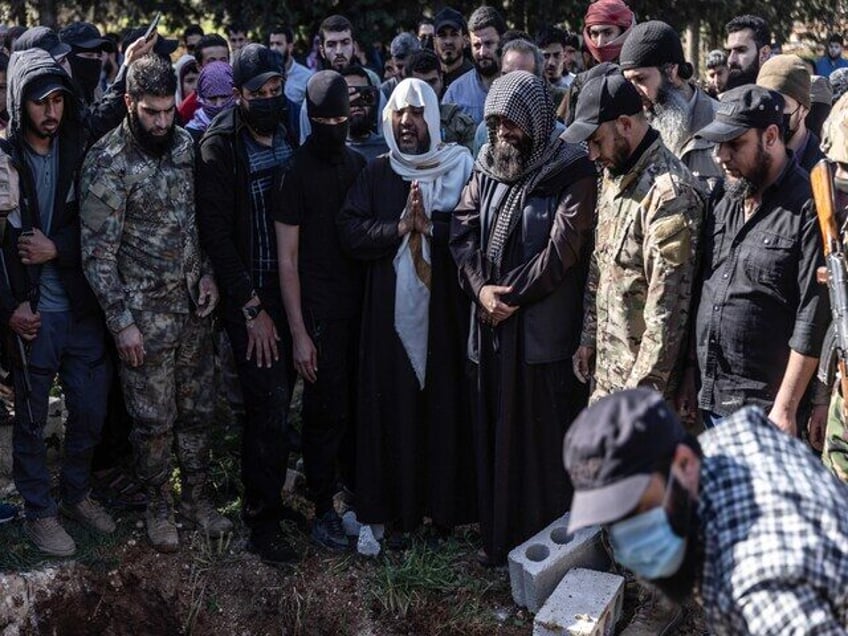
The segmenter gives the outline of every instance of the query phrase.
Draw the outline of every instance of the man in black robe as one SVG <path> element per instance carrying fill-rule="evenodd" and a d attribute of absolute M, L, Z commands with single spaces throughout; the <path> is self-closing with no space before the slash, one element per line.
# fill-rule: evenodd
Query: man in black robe
<path fill-rule="evenodd" d="M 581 326 L 582 296 L 591 244 L 592 220 L 596 199 L 596 172 L 583 150 L 554 136 L 554 114 L 546 83 L 528 72 L 515 71 L 495 80 L 486 101 L 485 114 L 490 142 L 482 147 L 471 179 L 454 214 L 450 245 L 460 273 L 460 283 L 474 301 L 469 356 L 478 366 L 474 429 L 480 521 L 483 540 L 482 563 L 496 565 L 505 562 L 508 551 L 565 512 L 571 500 L 571 486 L 561 462 L 561 442 L 567 427 L 586 402 L 586 395 L 574 378 L 569 359 L 576 348 Z"/>
<path fill-rule="evenodd" d="M 471 435 L 468 413 L 468 389 L 464 374 L 463 342 L 467 315 L 448 248 L 450 217 L 471 172 L 472 158 L 465 147 L 441 142 L 438 98 L 427 83 L 409 77 L 397 85 L 383 113 L 382 126 L 390 152 L 374 159 L 361 174 L 349 193 L 338 223 L 342 245 L 354 257 L 366 263 L 359 364 L 356 502 L 358 519 L 367 524 L 387 524 L 399 534 L 416 529 L 426 514 L 440 530 L 475 520 Z"/>

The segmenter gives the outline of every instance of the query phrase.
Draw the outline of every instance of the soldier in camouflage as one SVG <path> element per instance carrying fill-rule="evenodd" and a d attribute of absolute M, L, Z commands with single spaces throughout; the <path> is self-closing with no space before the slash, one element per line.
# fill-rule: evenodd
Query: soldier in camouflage
<path fill-rule="evenodd" d="M 619 390 L 648 385 L 669 399 L 673 398 L 687 339 L 699 234 L 704 212 L 704 196 L 689 170 L 668 150 L 642 113 L 639 92 L 618 73 L 588 81 L 577 101 L 576 119 L 562 137 L 569 141 L 587 141 L 591 158 L 605 166 L 599 197 L 596 239 L 586 289 L 584 323 L 579 347 L 573 358 L 575 373 L 584 381 L 595 377 L 591 402 Z"/>
<path fill-rule="evenodd" d="M 834 189 L 837 221 L 841 227 L 844 245 L 848 246 L 848 189 L 848 96 L 843 96 L 836 104 L 822 127 L 822 148 L 828 160 L 835 162 Z M 825 465 L 843 481 L 848 481 L 848 430 L 843 414 L 843 399 L 840 390 L 840 384 L 834 377 L 833 358 L 826 349 L 822 352 L 819 379 L 833 387 L 824 437 L 824 444 L 822 456 Z M 816 441 L 811 437 L 810 442 L 815 446 Z"/>
<path fill-rule="evenodd" d="M 195 219 L 193 141 L 189 134 L 174 124 L 176 79 L 169 65 L 154 55 L 133 63 L 128 75 L 126 99 L 129 117 L 93 147 L 85 159 L 82 177 L 81 233 L 83 269 L 106 315 L 107 326 L 116 340 L 121 360 L 121 375 L 128 411 L 135 422 L 131 436 L 138 478 L 146 485 L 150 501 L 146 513 L 147 534 L 154 547 L 164 552 L 177 550 L 178 540 L 170 496 L 171 452 L 175 447 L 182 481 L 180 511 L 186 522 L 215 537 L 232 529 L 231 522 L 216 512 L 206 493 L 208 458 L 208 428 L 214 408 L 214 366 L 210 315 L 218 300 L 217 287 L 200 250 Z"/>
<path fill-rule="evenodd" d="M 586 81 L 577 99 L 575 119 L 562 136 L 568 141 L 587 141 L 590 159 L 605 165 L 599 196 L 595 243 L 584 297 L 584 323 L 579 346 L 573 358 L 575 375 L 584 382 L 595 374 L 591 402 L 623 389 L 651 387 L 670 401 L 675 396 L 689 333 L 693 281 L 696 271 L 699 230 L 704 216 L 704 196 L 696 179 L 679 159 L 665 146 L 658 132 L 648 124 L 637 89 L 618 71 Z M 657 591 L 644 588 L 640 608 L 623 632 L 628 636 L 645 636 L 666 633 L 683 617 L 680 608 L 663 599 Z"/>

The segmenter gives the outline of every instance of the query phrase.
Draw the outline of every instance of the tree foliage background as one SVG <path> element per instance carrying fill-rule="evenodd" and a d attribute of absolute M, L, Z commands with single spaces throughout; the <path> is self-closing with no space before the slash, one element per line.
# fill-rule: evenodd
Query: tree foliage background
<path fill-rule="evenodd" d="M 9 0 L 0 3 L 0 23 L 60 25 L 74 19 L 83 18 L 113 30 L 128 26 L 139 26 L 149 21 L 156 11 L 162 11 L 164 30 L 177 33 L 186 25 L 193 22 L 210 23 L 219 28 L 233 20 L 244 24 L 253 35 L 261 37 L 271 25 L 281 22 L 293 25 L 303 42 L 308 42 L 323 18 L 334 13 L 342 13 L 352 20 L 363 42 L 385 41 L 402 29 L 414 29 L 422 15 L 432 16 L 446 3 L 437 0 L 431 4 L 416 0 L 69 0 Z M 811 25 L 816 35 L 822 36 L 845 19 L 848 0 L 628 0 L 640 20 L 661 19 L 681 30 L 694 26 L 713 47 L 721 42 L 724 24 L 735 15 L 754 13 L 767 19 L 777 40 L 786 40 L 796 20 Z M 559 24 L 578 31 L 589 1 L 535 0 L 502 0 L 502 2 L 481 2 L 500 8 L 511 27 L 532 32 L 548 24 Z M 480 4 L 480 0 L 454 0 L 448 4 L 468 15 Z"/>

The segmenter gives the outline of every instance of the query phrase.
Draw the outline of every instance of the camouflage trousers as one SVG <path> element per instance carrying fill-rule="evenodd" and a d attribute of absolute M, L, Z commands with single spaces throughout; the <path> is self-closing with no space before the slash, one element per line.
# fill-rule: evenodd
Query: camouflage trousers
<path fill-rule="evenodd" d="M 833 391 L 829 407 L 822 458 L 825 466 L 841 480 L 848 482 L 848 430 L 842 415 L 843 400 L 838 391 Z"/>
<path fill-rule="evenodd" d="M 214 354 L 210 318 L 199 319 L 193 314 L 170 314 L 141 311 L 133 311 L 135 321 L 142 334 L 145 353 L 143 365 L 134 368 L 121 364 L 121 377 L 127 409 L 134 423 L 130 439 L 132 444 L 137 477 L 152 491 L 165 491 L 172 469 L 172 449 L 176 454 L 181 475 L 183 500 L 195 500 L 205 487 L 209 458 L 209 429 L 213 417 L 215 397 Z"/>

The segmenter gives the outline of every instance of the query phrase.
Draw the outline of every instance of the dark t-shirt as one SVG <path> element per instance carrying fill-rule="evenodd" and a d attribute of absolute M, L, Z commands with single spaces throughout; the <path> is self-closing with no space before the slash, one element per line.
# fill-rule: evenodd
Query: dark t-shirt
<path fill-rule="evenodd" d="M 336 226 L 336 219 L 343 205 L 348 191 L 365 165 L 365 161 L 360 154 L 346 147 L 341 153 L 328 158 L 317 153 L 313 139 L 309 138 L 295 153 L 293 168 L 285 176 L 274 212 L 275 220 L 288 225 L 299 226 L 299 270 L 303 316 L 321 320 L 345 320 L 358 317 L 362 299 L 362 275 L 359 263 L 345 255 L 341 247 Z"/>

